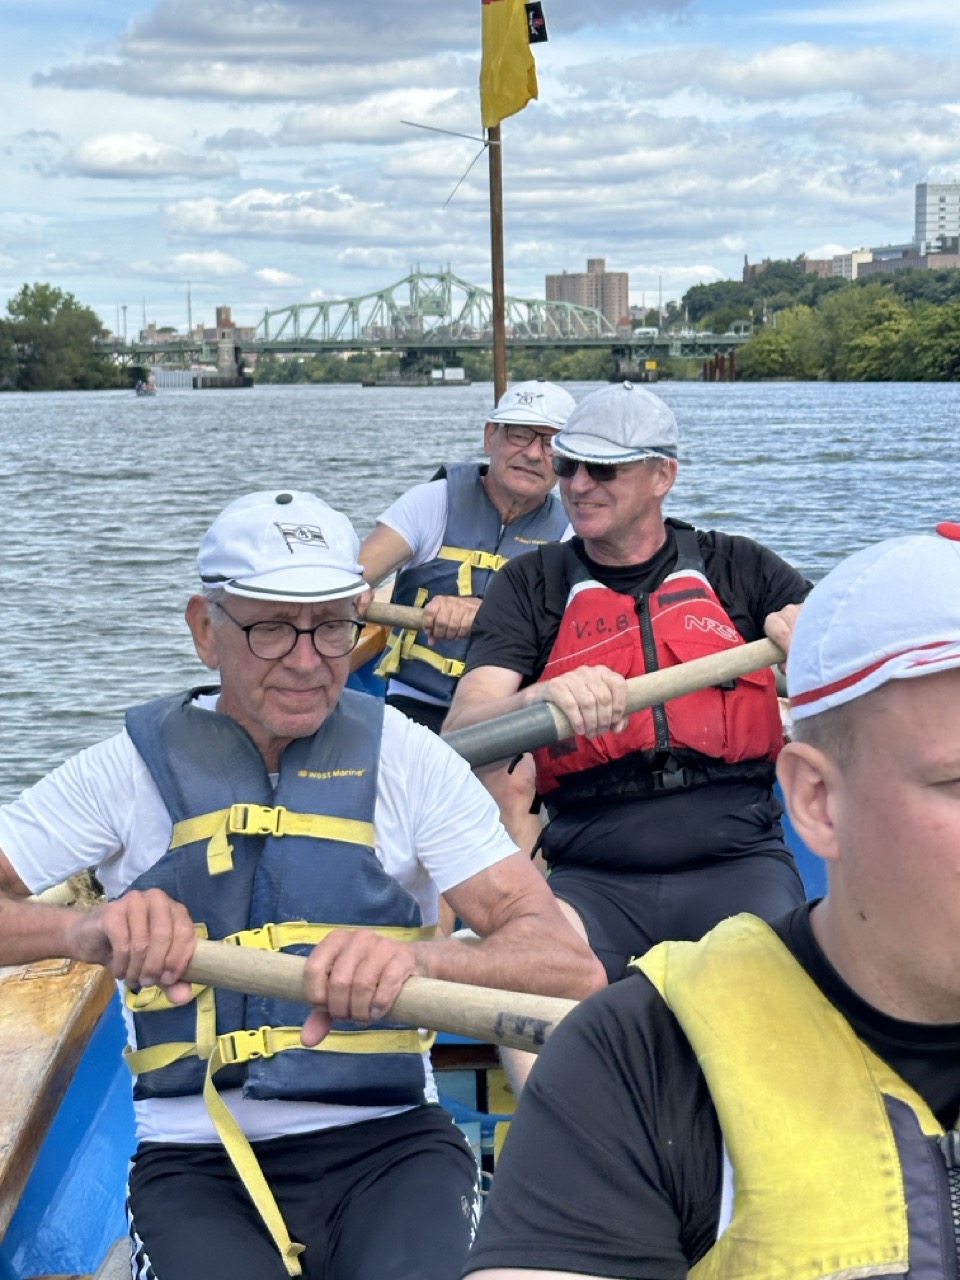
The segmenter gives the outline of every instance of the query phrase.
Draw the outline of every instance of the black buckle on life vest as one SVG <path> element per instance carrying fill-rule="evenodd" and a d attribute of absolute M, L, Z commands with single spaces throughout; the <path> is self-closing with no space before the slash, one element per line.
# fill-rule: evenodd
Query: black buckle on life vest
<path fill-rule="evenodd" d="M 650 774 L 650 781 L 654 792 L 668 792 L 692 786 L 695 780 L 693 771 L 679 764 L 671 759 L 663 769 Z"/>

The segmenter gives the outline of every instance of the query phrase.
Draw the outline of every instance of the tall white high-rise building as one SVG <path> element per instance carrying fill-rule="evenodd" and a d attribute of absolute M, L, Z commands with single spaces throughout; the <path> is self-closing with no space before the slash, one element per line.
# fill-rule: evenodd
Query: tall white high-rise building
<path fill-rule="evenodd" d="M 940 237 L 960 235 L 960 182 L 948 183 L 922 183 L 915 186 L 915 224 L 914 243 L 922 253 L 927 245 L 934 246 Z"/>

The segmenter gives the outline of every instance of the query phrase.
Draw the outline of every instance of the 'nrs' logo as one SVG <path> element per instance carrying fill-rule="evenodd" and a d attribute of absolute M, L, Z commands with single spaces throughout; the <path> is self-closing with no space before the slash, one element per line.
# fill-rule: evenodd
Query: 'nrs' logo
<path fill-rule="evenodd" d="M 292 555 L 293 553 L 293 542 L 325 547 L 328 545 L 320 528 L 316 526 L 308 525 L 281 524 L 277 521 L 276 526 Z"/>
<path fill-rule="evenodd" d="M 694 630 L 704 633 L 713 633 L 725 640 L 732 643 L 740 639 L 739 633 L 733 627 L 723 623 L 714 618 L 708 617 L 698 618 L 687 616 L 685 620 L 685 629 Z"/>

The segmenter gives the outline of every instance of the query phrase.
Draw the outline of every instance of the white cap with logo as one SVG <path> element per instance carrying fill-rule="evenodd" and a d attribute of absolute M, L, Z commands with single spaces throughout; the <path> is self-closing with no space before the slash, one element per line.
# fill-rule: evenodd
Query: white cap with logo
<path fill-rule="evenodd" d="M 831 570 L 814 588 L 803 605 L 792 636 L 787 665 L 787 680 L 792 720 L 797 721 L 852 701 L 895 679 L 910 679 L 960 667 L 960 525 L 945 521 L 937 526 L 937 536 L 917 535 L 889 539 L 856 552 Z"/>
<path fill-rule="evenodd" d="M 311 493 L 296 491 L 261 491 L 233 501 L 217 516 L 202 540 L 198 557 L 199 574 L 205 587 L 221 587 L 231 594 L 259 599 L 311 603 L 352 597 L 367 589 L 358 560 L 359 540 L 348 518 Z"/>
<path fill-rule="evenodd" d="M 541 379 L 519 382 L 508 388 L 500 398 L 496 408 L 486 420 L 497 424 L 540 425 L 557 429 L 562 427 L 577 404 L 571 394 L 555 384 Z"/>

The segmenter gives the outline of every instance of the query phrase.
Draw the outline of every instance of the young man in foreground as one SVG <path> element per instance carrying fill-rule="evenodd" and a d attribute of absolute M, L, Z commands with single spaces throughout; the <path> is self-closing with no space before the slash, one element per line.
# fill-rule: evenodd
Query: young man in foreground
<path fill-rule="evenodd" d="M 723 923 L 698 943 L 664 943 L 643 957 L 637 974 L 588 1000 L 564 1021 L 538 1062 L 522 1097 L 467 1270 L 475 1280 L 679 1280 L 689 1274 L 699 1280 L 846 1280 L 883 1274 L 938 1280 L 956 1277 L 960 1178 L 960 842 L 960 525 L 940 525 L 938 535 L 893 539 L 852 555 L 813 589 L 796 624 L 787 667 L 795 736 L 779 755 L 778 770 L 793 821 L 806 843 L 829 863 L 828 894 L 768 926 L 746 914 Z"/>

